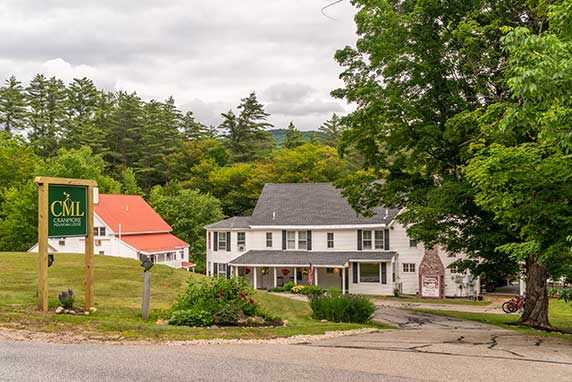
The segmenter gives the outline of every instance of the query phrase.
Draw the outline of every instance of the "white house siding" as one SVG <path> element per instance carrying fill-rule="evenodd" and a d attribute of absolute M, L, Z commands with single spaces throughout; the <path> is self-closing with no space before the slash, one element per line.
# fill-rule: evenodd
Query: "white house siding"
<path fill-rule="evenodd" d="M 353 284 L 351 278 L 351 267 L 349 274 L 349 292 L 357 294 L 392 295 L 394 288 L 399 288 L 403 294 L 416 295 L 419 291 L 419 267 L 424 255 L 424 248 L 422 243 L 418 243 L 417 247 L 410 247 L 410 240 L 404 226 L 394 221 L 389 227 L 390 243 L 390 250 L 397 253 L 394 262 L 389 262 L 387 266 L 387 284 Z M 232 229 L 208 229 L 207 236 L 211 234 L 211 242 L 207 249 L 207 261 L 210 274 L 214 272 L 213 263 L 227 263 L 249 250 L 282 250 L 282 229 L 246 228 Z M 341 226 L 326 228 L 310 229 L 312 233 L 312 251 L 328 252 L 345 251 L 357 251 L 357 227 L 345 228 Z M 469 283 L 470 276 L 454 274 L 446 267 L 459 257 L 449 257 L 444 251 L 439 251 L 439 255 L 445 267 L 445 295 L 450 297 L 457 296 L 467 296 L 467 287 Z M 326 288 L 332 287 L 340 288 L 339 273 L 327 274 L 325 268 L 319 268 L 318 280 L 320 285 Z M 214 231 L 220 232 L 231 232 L 231 251 L 222 250 L 214 251 Z M 258 288 L 273 288 L 273 272 L 272 267 L 267 275 L 262 275 L 259 266 L 257 272 Z M 246 245 L 244 251 L 239 251 L 237 243 L 237 232 L 246 232 Z M 327 248 L 327 232 L 334 232 L 334 248 Z M 403 272 L 403 263 L 415 264 L 415 272 Z M 272 248 L 266 247 L 266 232 L 272 232 Z M 251 285 L 253 285 L 253 267 L 251 267 L 251 273 L 245 276 Z M 375 227 L 363 227 L 362 230 L 384 230 L 382 225 Z M 288 231 L 303 231 L 309 229 L 305 227 L 287 228 Z M 458 276 L 462 276 L 463 289 L 459 289 Z M 277 267 L 277 275 L 281 276 L 281 267 Z M 393 267 L 395 267 L 395 279 L 392 281 Z M 475 291 L 478 290 L 478 279 L 475 283 Z M 299 285 L 308 281 L 298 280 Z M 294 257 L 297 250 L 291 250 Z"/>

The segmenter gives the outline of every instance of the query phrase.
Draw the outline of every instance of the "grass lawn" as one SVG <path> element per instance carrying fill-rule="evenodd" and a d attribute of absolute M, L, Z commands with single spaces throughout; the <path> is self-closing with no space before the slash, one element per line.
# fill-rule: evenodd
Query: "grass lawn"
<path fill-rule="evenodd" d="M 204 276 L 156 264 L 152 269 L 151 316 L 149 321 L 143 321 L 140 316 L 142 289 L 142 269 L 136 260 L 96 255 L 94 259 L 95 294 L 95 306 L 99 311 L 89 316 L 57 315 L 53 313 L 45 314 L 37 311 L 36 291 L 37 287 L 37 258 L 35 254 L 2 252 L 0 256 L 0 326 L 29 329 L 47 332 L 78 333 L 89 336 L 113 335 L 133 339 L 150 339 L 173 340 L 216 338 L 261 338 L 282 337 L 300 334 L 321 334 L 327 331 L 355 329 L 371 326 L 367 325 L 335 323 L 321 323 L 310 318 L 310 309 L 307 303 L 269 294 L 260 291 L 255 296 L 263 308 L 290 322 L 287 327 L 267 328 L 194 328 L 155 325 L 157 318 L 166 318 L 169 307 L 185 288 L 189 279 L 200 281 Z M 54 263 L 49 269 L 49 305 L 52 309 L 58 306 L 57 294 L 71 287 L 76 295 L 76 306 L 83 306 L 83 255 L 71 254 L 56 254 Z"/>
<path fill-rule="evenodd" d="M 562 331 L 571 333 L 571 334 L 553 333 L 544 332 L 521 326 L 509 325 L 517 322 L 520 316 L 512 315 L 508 315 L 480 313 L 459 312 L 428 309 L 419 309 L 413 308 L 412 310 L 452 317 L 463 319 L 478 321 L 483 323 L 490 324 L 528 334 L 547 336 L 556 336 L 572 340 L 572 308 L 572 304 L 567 304 L 562 300 L 551 299 L 549 307 L 549 319 L 553 327 Z"/>
<path fill-rule="evenodd" d="M 430 298 L 408 297 L 380 296 L 376 296 L 377 299 L 396 301 L 406 303 L 422 303 L 439 304 L 462 305 L 467 305 L 486 306 L 491 304 L 491 301 L 478 301 L 466 299 L 434 299 Z"/>

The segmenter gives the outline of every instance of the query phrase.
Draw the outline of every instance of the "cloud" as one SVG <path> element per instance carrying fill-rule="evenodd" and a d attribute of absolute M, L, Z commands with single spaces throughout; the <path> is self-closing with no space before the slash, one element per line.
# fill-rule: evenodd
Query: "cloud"
<path fill-rule="evenodd" d="M 342 85 L 338 77 L 341 70 L 332 58 L 336 50 L 355 42 L 354 10 L 348 1 L 328 9 L 328 14 L 338 20 L 333 21 L 323 16 L 320 11 L 324 4 L 323 0 L 247 0 L 232 2 L 225 0 L 121 0 L 78 1 L 48 0 L 5 0 L 0 3 L 0 72 L 1 80 L 14 73 L 21 81 L 28 81 L 36 73 L 52 73 L 67 81 L 76 76 L 89 76 L 99 86 L 109 90 L 137 91 L 144 99 L 164 99 L 172 95 L 179 105 L 191 105 L 202 110 L 196 112 L 209 121 L 216 121 L 222 107 L 237 106 L 241 99 L 254 90 L 275 113 L 292 113 L 275 118 L 300 118 L 302 126 L 315 124 L 302 116 L 321 116 L 346 106 L 330 98 L 329 91 Z"/>

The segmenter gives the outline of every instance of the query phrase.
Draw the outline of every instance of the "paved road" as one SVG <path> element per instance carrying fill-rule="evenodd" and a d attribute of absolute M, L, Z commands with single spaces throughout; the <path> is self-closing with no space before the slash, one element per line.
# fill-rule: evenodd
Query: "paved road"
<path fill-rule="evenodd" d="M 266 343 L 250 344 L 229 343 L 214 345 L 138 345 L 82 344 L 70 345 L 0 340 L 0 381 L 201 381 L 399 381 L 495 381 L 499 380 L 528 381 L 572 381 L 572 345 L 569 341 L 524 335 L 481 324 L 405 311 L 390 307 L 382 307 L 377 314 L 405 329 L 326 339 L 315 339 L 295 344 Z"/>

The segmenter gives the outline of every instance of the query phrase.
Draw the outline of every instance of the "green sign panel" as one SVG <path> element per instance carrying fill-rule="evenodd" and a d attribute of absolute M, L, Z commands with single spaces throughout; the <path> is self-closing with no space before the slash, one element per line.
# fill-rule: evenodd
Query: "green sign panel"
<path fill-rule="evenodd" d="M 87 197 L 88 187 L 83 186 L 54 185 L 48 184 L 48 237 L 60 237 L 87 236 Z"/>

